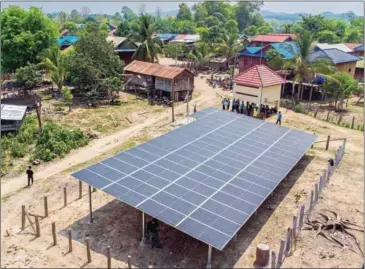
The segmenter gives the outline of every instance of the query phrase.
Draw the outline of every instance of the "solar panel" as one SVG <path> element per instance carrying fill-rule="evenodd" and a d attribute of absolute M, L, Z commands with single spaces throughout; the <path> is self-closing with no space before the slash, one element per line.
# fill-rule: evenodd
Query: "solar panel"
<path fill-rule="evenodd" d="M 162 221 L 218 249 L 222 250 L 231 239 L 303 156 L 315 140 L 316 136 L 297 130 L 277 125 L 235 113 L 209 108 L 194 114 L 195 121 L 141 145 L 120 153 L 101 162 L 73 174 L 73 176 Z"/>

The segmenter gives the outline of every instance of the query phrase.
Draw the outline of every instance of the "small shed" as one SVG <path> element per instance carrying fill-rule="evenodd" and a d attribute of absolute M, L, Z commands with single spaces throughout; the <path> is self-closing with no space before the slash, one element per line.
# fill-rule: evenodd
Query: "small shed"
<path fill-rule="evenodd" d="M 1 107 L 1 132 L 8 131 L 17 131 L 20 127 L 23 121 L 26 114 L 27 106 L 13 105 L 2 104 Z"/>
<path fill-rule="evenodd" d="M 227 58 L 225 57 L 215 57 L 217 58 L 212 58 L 209 62 L 210 67 L 214 70 L 223 71 L 227 69 L 228 67 Z"/>
<path fill-rule="evenodd" d="M 178 67 L 167 66 L 154 63 L 145 62 L 134 60 L 133 62 L 124 67 L 124 72 L 127 74 L 132 74 L 136 75 L 128 80 L 126 87 L 127 88 L 131 85 L 136 85 L 143 88 L 150 90 L 159 90 L 165 93 L 170 97 L 173 91 L 175 94 L 175 100 L 178 101 L 184 98 L 188 92 L 192 94 L 194 87 L 194 74 L 187 69 Z"/>
<path fill-rule="evenodd" d="M 255 65 L 233 78 L 234 86 L 233 92 L 234 94 L 234 98 L 243 101 L 258 104 L 259 108 L 261 104 L 266 105 L 273 107 L 279 107 L 280 102 L 281 90 L 281 85 L 286 82 L 283 78 L 276 74 L 273 70 L 268 67 L 264 65 Z"/>
<path fill-rule="evenodd" d="M 125 64 L 129 64 L 132 60 L 133 55 L 137 49 L 140 44 L 138 43 L 132 42 L 128 42 L 126 37 L 121 37 L 110 35 L 106 38 L 106 42 L 110 42 L 113 44 L 114 50 L 119 56 L 120 60 L 124 61 Z"/>

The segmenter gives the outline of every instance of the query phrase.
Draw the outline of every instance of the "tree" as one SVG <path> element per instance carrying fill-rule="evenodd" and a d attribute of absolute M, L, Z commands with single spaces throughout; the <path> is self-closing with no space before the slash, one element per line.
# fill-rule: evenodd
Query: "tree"
<path fill-rule="evenodd" d="M 217 18 L 221 23 L 225 23 L 226 22 L 226 18 L 225 17 L 222 13 L 218 12 L 215 12 L 212 16 Z"/>
<path fill-rule="evenodd" d="M 188 57 L 192 60 L 199 64 L 200 68 L 201 67 L 208 63 L 210 59 L 211 59 L 215 56 L 214 55 L 212 52 L 211 48 L 208 43 L 203 42 L 199 42 L 195 48 L 189 53 Z"/>
<path fill-rule="evenodd" d="M 258 33 L 258 29 L 255 25 L 251 25 L 245 30 L 245 34 L 253 36 L 257 34 Z"/>
<path fill-rule="evenodd" d="M 182 20 L 191 21 L 192 19 L 192 14 L 190 9 L 188 5 L 184 3 L 180 4 L 179 5 L 179 9 L 178 13 L 176 17 L 177 20 Z"/>
<path fill-rule="evenodd" d="M 229 33 L 227 34 L 223 34 L 218 45 L 217 52 L 226 57 L 227 61 L 227 67 L 228 67 L 231 60 L 243 47 L 239 40 L 238 35 L 237 33 Z M 233 71 L 232 73 L 232 78 L 233 76 Z"/>
<path fill-rule="evenodd" d="M 299 83 L 299 90 L 296 99 L 297 103 L 302 97 L 302 86 L 305 81 L 312 81 L 317 74 L 327 75 L 333 73 L 334 69 L 333 65 L 327 61 L 323 60 L 317 60 L 312 62 L 308 62 L 307 59 L 311 52 L 313 41 L 314 43 L 314 38 L 311 32 L 305 30 L 300 36 L 297 40 L 299 51 L 298 55 L 291 60 L 287 60 L 284 64 L 284 69 L 290 69 L 294 71 L 294 81 Z"/>
<path fill-rule="evenodd" d="M 67 21 L 68 17 L 67 13 L 66 13 L 62 11 L 60 12 L 59 12 L 58 16 L 58 20 L 60 24 L 61 27 L 63 27 L 64 23 Z"/>
<path fill-rule="evenodd" d="M 64 100 L 69 107 L 69 111 L 71 111 L 72 102 L 73 98 L 73 96 L 69 88 L 67 87 L 65 87 L 62 92 L 62 95 Z"/>
<path fill-rule="evenodd" d="M 249 20 L 249 7 L 248 2 L 238 2 L 238 3 L 236 6 L 236 10 L 235 14 L 236 16 L 236 20 L 238 24 L 238 27 L 240 32 L 247 28 Z"/>
<path fill-rule="evenodd" d="M 53 83 L 57 86 L 58 91 L 61 92 L 62 90 L 63 85 L 65 77 L 65 59 L 63 55 L 60 50 L 56 47 L 55 47 L 45 51 L 41 57 L 42 61 L 38 66 L 47 70 Z"/>
<path fill-rule="evenodd" d="M 210 27 L 208 32 L 208 36 L 209 42 L 207 42 L 211 45 L 213 45 L 219 42 L 219 40 L 224 32 L 222 31 L 222 27 L 219 25 L 215 25 L 217 26 Z"/>
<path fill-rule="evenodd" d="M 189 21 L 185 20 L 183 21 L 177 21 L 176 25 L 178 30 L 178 33 L 183 34 L 192 34 L 194 33 L 195 23 L 193 21 Z"/>
<path fill-rule="evenodd" d="M 257 29 L 257 34 L 267 34 L 274 31 L 273 27 L 271 25 L 265 24 L 267 25 L 262 26 Z"/>
<path fill-rule="evenodd" d="M 317 38 L 318 42 L 323 43 L 328 43 L 333 44 L 339 42 L 339 38 L 338 37 L 334 32 L 328 30 L 324 30 L 318 33 L 317 34 Z"/>
<path fill-rule="evenodd" d="M 220 20 L 216 17 L 214 16 L 210 16 L 206 18 L 205 19 L 202 25 L 199 26 L 202 27 L 207 27 L 209 28 L 214 26 L 218 26 L 222 24 Z"/>
<path fill-rule="evenodd" d="M 269 65 L 269 67 L 273 69 L 274 70 L 281 70 L 284 65 L 284 59 L 283 59 L 278 51 L 274 49 L 269 49 L 265 54 L 265 58 Z"/>
<path fill-rule="evenodd" d="M 117 29 L 116 34 L 118 36 L 125 37 L 129 34 L 131 30 L 130 29 L 129 22 L 126 20 L 122 20 Z"/>
<path fill-rule="evenodd" d="M 357 91 L 358 89 L 358 82 L 350 75 L 346 73 L 340 72 L 336 72 L 335 74 L 328 79 L 324 85 L 324 88 L 327 93 L 330 97 L 334 98 L 335 104 L 335 110 L 338 111 L 338 110 L 342 112 L 343 108 L 344 99 L 349 98 L 349 97 L 353 91 Z"/>
<path fill-rule="evenodd" d="M 56 39 L 59 35 L 56 24 L 50 19 L 44 15 L 40 9 L 33 7 L 26 10 L 16 6 L 9 6 L 8 8 L 2 11 L 1 22 L 1 37 L 2 55 L 1 64 L 4 72 L 13 72 L 18 68 L 24 66 L 28 63 L 37 63 L 38 61 L 37 57 L 43 50 L 55 45 Z"/>
<path fill-rule="evenodd" d="M 225 29 L 227 33 L 234 34 L 238 34 L 238 25 L 236 21 L 234 20 L 230 20 L 226 21 L 226 22 L 224 26 L 224 30 Z"/>
<path fill-rule="evenodd" d="M 81 14 L 84 19 L 88 18 L 88 17 L 90 13 L 90 8 L 86 6 L 85 6 L 81 8 Z"/>
<path fill-rule="evenodd" d="M 161 46 L 162 46 L 161 41 L 156 38 L 152 38 L 153 29 L 152 24 L 153 26 L 153 21 L 151 16 L 143 14 L 139 18 L 138 23 L 138 28 L 136 32 L 133 32 L 129 35 L 127 40 L 131 42 L 139 42 L 141 43 L 135 52 L 132 57 L 134 59 L 143 61 L 150 62 L 158 61 L 158 54 L 163 52 Z"/>
<path fill-rule="evenodd" d="M 289 23 L 285 23 L 281 25 L 281 29 L 283 33 L 292 33 L 293 29 L 293 24 Z"/>
<path fill-rule="evenodd" d="M 158 20 L 162 19 L 161 10 L 160 6 L 159 8 L 158 6 L 156 9 L 156 21 L 160 21 Z"/>
<path fill-rule="evenodd" d="M 178 43 L 174 42 L 173 43 L 169 43 L 168 45 L 164 47 L 164 52 L 167 57 L 174 58 L 178 58 L 184 56 L 185 51 L 186 49 L 186 45 L 182 43 Z"/>
<path fill-rule="evenodd" d="M 75 9 L 73 9 L 70 14 L 70 20 L 74 22 L 75 23 L 79 23 L 81 19 L 81 16 L 79 12 Z"/>
<path fill-rule="evenodd" d="M 361 34 L 359 30 L 357 29 L 351 29 L 348 33 L 347 31 L 346 37 L 345 35 L 344 41 L 350 43 L 357 43 L 362 41 Z"/>
<path fill-rule="evenodd" d="M 85 95 L 99 95 L 106 96 L 108 90 L 102 82 L 103 80 L 115 78 L 120 80 L 120 77 L 123 71 L 123 67 L 118 55 L 114 52 L 114 48 L 112 44 L 106 41 L 105 36 L 97 31 L 95 32 L 87 32 L 80 36 L 80 40 L 74 45 L 74 49 L 67 55 L 66 62 L 66 77 L 75 88 L 79 92 Z"/>
<path fill-rule="evenodd" d="M 136 19 L 137 19 L 137 15 L 128 7 L 127 6 L 123 6 L 122 10 L 123 18 L 128 21 L 130 22 Z"/>
<path fill-rule="evenodd" d="M 111 20 L 112 19 L 116 21 L 121 21 L 123 19 L 120 13 L 118 12 L 117 12 L 112 16 Z"/>
<path fill-rule="evenodd" d="M 40 84 L 42 80 L 42 76 L 36 65 L 32 64 L 22 67 L 18 68 L 16 71 L 16 81 L 22 88 L 23 86 L 25 90 L 31 90 L 33 89 Z"/>
<path fill-rule="evenodd" d="M 60 28 L 61 31 L 66 29 L 73 33 L 76 33 L 77 31 L 77 27 L 75 23 L 70 21 L 65 22 L 63 25 L 64 26 Z"/>
<path fill-rule="evenodd" d="M 194 17 L 194 21 L 197 22 L 203 21 L 207 16 L 208 18 L 208 14 L 207 10 L 204 5 L 200 4 L 196 4 L 193 6 L 193 10 L 195 11 Z"/>
<path fill-rule="evenodd" d="M 301 21 L 298 23 L 304 31 L 309 31 L 315 33 L 317 33 L 323 30 L 325 30 L 326 20 L 322 15 L 313 15 L 305 16 L 301 15 Z"/>

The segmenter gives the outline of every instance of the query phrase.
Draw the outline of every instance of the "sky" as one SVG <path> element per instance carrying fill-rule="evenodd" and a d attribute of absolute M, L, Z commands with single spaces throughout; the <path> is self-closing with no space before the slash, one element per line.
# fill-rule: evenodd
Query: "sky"
<path fill-rule="evenodd" d="M 144 1 L 126 2 L 102 2 L 104 1 L 96 2 L 78 2 L 74 1 L 62 2 L 51 1 L 47 2 L 38 2 L 34 1 L 30 2 L 19 2 L 3 0 L 2 3 L 2 8 L 5 8 L 10 5 L 17 5 L 26 8 L 33 6 L 42 7 L 42 10 L 47 13 L 57 11 L 69 12 L 73 9 L 79 9 L 84 6 L 88 6 L 92 13 L 99 13 L 114 14 L 116 11 L 120 11 L 124 5 L 128 6 L 137 12 L 138 12 L 143 2 L 147 12 L 155 12 L 157 6 L 159 6 L 162 11 L 176 10 L 181 2 L 154 2 L 150 1 L 148 2 Z M 334 13 L 342 13 L 352 11 L 358 15 L 363 15 L 364 11 L 364 2 L 352 2 L 344 0 L 340 2 L 301 2 L 297 1 L 283 2 L 265 2 L 263 9 L 275 12 L 296 13 L 301 13 L 318 14 L 326 11 L 330 11 Z M 190 7 L 195 3 L 186 1 L 186 2 Z"/>

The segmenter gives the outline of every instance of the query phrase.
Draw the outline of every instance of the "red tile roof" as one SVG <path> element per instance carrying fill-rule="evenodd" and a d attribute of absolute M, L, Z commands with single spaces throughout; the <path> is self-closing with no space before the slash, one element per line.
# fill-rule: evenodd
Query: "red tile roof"
<path fill-rule="evenodd" d="M 154 76 L 162 78 L 173 79 L 179 75 L 184 72 L 186 72 L 192 75 L 193 77 L 193 73 L 192 73 L 188 70 L 184 68 L 175 67 L 162 65 L 153 63 L 145 62 L 135 60 L 123 68 L 125 72 L 126 71 L 145 75 Z"/>
<path fill-rule="evenodd" d="M 179 40 L 183 39 L 188 35 L 186 34 L 180 34 L 173 39 L 174 40 Z"/>
<path fill-rule="evenodd" d="M 264 87 L 282 84 L 286 82 L 283 78 L 278 75 L 272 70 L 268 67 L 264 65 L 256 65 L 237 75 L 233 80 L 236 84 L 245 86 L 260 87 Z"/>
<path fill-rule="evenodd" d="M 349 48 L 349 49 L 353 50 L 363 44 L 359 43 L 345 43 L 343 44 Z"/>
<path fill-rule="evenodd" d="M 279 43 L 287 41 L 290 38 L 294 38 L 294 36 L 290 34 L 268 34 L 266 35 L 258 35 L 251 41 L 262 42 L 275 42 Z"/>

